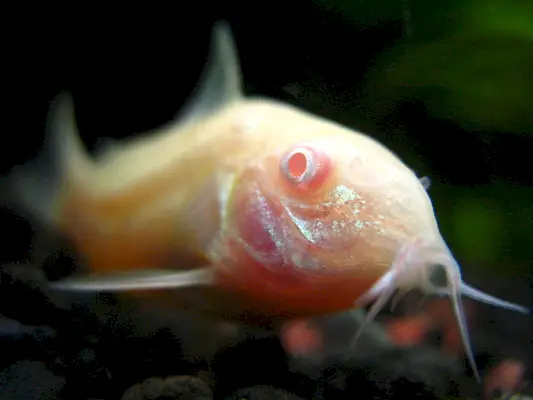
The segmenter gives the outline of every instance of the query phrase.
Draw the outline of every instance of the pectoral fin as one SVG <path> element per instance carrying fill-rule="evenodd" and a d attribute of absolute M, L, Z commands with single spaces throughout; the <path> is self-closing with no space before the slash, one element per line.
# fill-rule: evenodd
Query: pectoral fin
<path fill-rule="evenodd" d="M 90 275 L 68 278 L 58 281 L 50 282 L 50 287 L 56 290 L 86 292 L 113 292 L 137 290 L 150 290 L 171 289 L 203 285 L 211 285 L 214 281 L 214 276 L 211 266 L 188 271 L 156 270 L 147 269 L 128 272 L 121 272 L 106 274 Z"/>

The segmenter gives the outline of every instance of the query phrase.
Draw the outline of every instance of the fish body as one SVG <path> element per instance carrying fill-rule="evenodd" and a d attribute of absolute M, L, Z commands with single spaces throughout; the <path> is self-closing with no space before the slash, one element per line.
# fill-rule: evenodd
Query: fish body
<path fill-rule="evenodd" d="M 366 291 L 389 267 L 402 240 L 427 227 L 427 221 L 410 221 L 394 220 L 372 209 L 387 209 L 389 213 L 400 206 L 396 197 L 404 188 L 391 188 L 381 205 L 372 200 L 373 178 L 362 173 L 367 188 L 355 191 L 349 181 L 358 179 L 357 169 L 382 172 L 375 179 L 386 179 L 386 173 L 412 175 L 411 186 L 425 193 L 414 174 L 403 168 L 395 157 L 389 156 L 390 167 L 373 168 L 367 162 L 384 150 L 377 142 L 330 122 L 271 101 L 240 99 L 209 118 L 165 131 L 150 142 L 133 140 L 93 161 L 85 157 L 83 169 L 69 168 L 73 175 L 66 176 L 54 207 L 53 225 L 73 242 L 84 263 L 92 273 L 141 269 L 194 269 L 209 265 L 217 285 L 233 293 L 246 293 L 245 312 L 273 317 L 305 316 L 349 309 L 358 295 Z M 311 191 L 294 192 L 279 170 L 279 161 L 287 151 L 300 143 L 308 143 L 330 155 L 327 187 L 321 188 L 306 202 L 298 199 Z M 383 246 L 384 231 L 394 229 L 397 233 Z M 250 308 L 252 299 L 259 305 Z M 419 207 L 429 206 L 421 200 Z"/>
<path fill-rule="evenodd" d="M 145 269 L 202 270 L 207 265 L 217 286 L 226 289 L 240 306 L 228 307 L 226 302 L 219 302 L 216 313 L 243 314 L 264 314 L 266 318 L 305 316 L 349 309 L 358 295 L 366 291 L 389 267 L 400 244 L 418 232 L 427 236 L 435 231 L 426 192 L 416 176 L 394 155 L 373 139 L 332 122 L 279 102 L 260 98 L 247 98 L 235 89 L 237 68 L 225 31 L 219 30 L 214 40 L 215 67 L 223 66 L 222 70 L 208 73 L 204 87 L 178 120 L 153 132 L 132 139 L 91 157 L 80 141 L 77 133 L 73 105 L 69 96 L 61 94 L 52 106 L 50 125 L 54 149 L 60 161 L 60 184 L 49 194 L 26 199 L 37 214 L 71 241 L 85 266 L 94 274 Z M 302 162 L 317 163 L 309 184 L 291 181 L 279 166 L 291 151 L 305 158 Z M 406 208 L 427 210 L 408 221 L 400 217 Z M 420 193 L 406 202 L 398 201 L 402 193 Z M 227 88 L 215 94 L 210 85 L 218 79 L 216 87 Z M 378 197 L 374 193 L 385 184 L 389 187 Z M 29 192 L 20 180 L 19 193 Z"/>
<path fill-rule="evenodd" d="M 493 298 L 462 283 L 459 268 L 439 232 L 431 201 L 426 190 L 428 180 L 420 180 L 396 155 L 366 135 L 278 101 L 243 96 L 236 53 L 227 25 L 220 23 L 215 27 L 210 61 L 197 91 L 178 119 L 150 133 L 130 139 L 92 158 L 83 146 L 77 132 L 72 101 L 68 95 L 60 95 L 52 107 L 47 160 L 53 160 L 53 168 L 27 165 L 14 170 L 8 182 L 14 196 L 31 214 L 70 240 L 90 274 L 51 284 L 59 290 L 125 291 L 138 296 L 148 296 L 178 307 L 188 303 L 193 308 L 219 316 L 255 323 L 267 323 L 340 311 L 375 302 L 368 318 L 372 318 L 396 289 L 423 288 L 425 292 L 450 295 L 468 347 L 460 294 L 522 311 L 521 307 Z M 432 287 L 429 278 L 436 265 L 443 265 L 449 279 L 448 288 Z M 148 289 L 176 289 L 154 292 Z"/>

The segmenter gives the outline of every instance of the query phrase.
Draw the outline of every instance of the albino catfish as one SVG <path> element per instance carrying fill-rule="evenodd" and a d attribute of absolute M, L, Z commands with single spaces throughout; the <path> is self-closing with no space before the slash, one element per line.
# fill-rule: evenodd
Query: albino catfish
<path fill-rule="evenodd" d="M 479 380 L 466 327 L 461 296 L 465 295 L 481 301 L 526 313 L 526 308 L 489 296 L 463 282 L 460 267 L 441 236 L 427 191 L 427 179 L 420 180 L 396 155 L 368 136 L 275 100 L 244 97 L 235 47 L 227 24 L 220 22 L 214 28 L 210 58 L 198 89 L 179 117 L 165 126 L 91 156 L 78 137 L 72 100 L 62 93 L 53 104 L 47 142 L 42 159 L 14 169 L 3 184 L 12 192 L 13 199 L 41 223 L 69 239 L 79 256 L 78 264 L 90 273 L 50 283 L 56 289 L 84 291 L 121 291 L 145 301 L 159 301 L 171 307 L 191 307 L 198 311 L 251 324 L 270 324 L 372 305 L 365 321 L 370 322 L 399 288 L 401 293 L 416 287 L 427 293 L 450 296 L 470 364 Z M 429 277 L 441 267 L 447 273 L 447 286 L 435 287 Z M 354 343 L 366 324 L 356 334 Z"/>

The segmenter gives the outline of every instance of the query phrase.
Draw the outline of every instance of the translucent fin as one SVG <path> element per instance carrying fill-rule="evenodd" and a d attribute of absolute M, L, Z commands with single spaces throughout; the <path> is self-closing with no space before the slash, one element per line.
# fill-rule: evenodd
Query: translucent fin
<path fill-rule="evenodd" d="M 30 213 L 30 216 L 46 224 L 53 224 L 55 215 L 54 205 L 62 184 L 67 180 L 78 182 L 84 180 L 92 167 L 92 162 L 79 136 L 76 124 L 72 97 L 66 93 L 60 93 L 52 103 L 49 113 L 47 130 L 42 152 L 36 160 L 15 168 L 2 184 L 7 193 L 7 203 L 13 203 L 14 208 L 22 208 L 21 211 Z"/>
<path fill-rule="evenodd" d="M 52 153 L 58 161 L 62 172 L 67 173 L 76 177 L 84 174 L 93 167 L 93 162 L 88 153 L 81 139 L 78 131 L 73 100 L 70 94 L 63 92 L 58 95 L 53 102 L 49 115 L 48 129 L 47 132 L 51 139 Z"/>
<path fill-rule="evenodd" d="M 210 285 L 214 282 L 212 267 L 205 267 L 203 268 L 187 271 L 157 270 L 137 270 L 129 272 L 120 272 L 109 274 L 90 275 L 68 278 L 58 281 L 50 282 L 50 287 L 55 290 L 85 292 L 113 292 L 137 290 L 150 290 L 169 289 L 202 285 Z"/>
<path fill-rule="evenodd" d="M 178 114 L 175 119 L 180 122 L 189 122 L 193 120 L 198 119 L 206 115 L 210 115 L 226 106 L 230 103 L 243 97 L 242 80 L 237 52 L 229 25 L 225 21 L 220 21 L 215 24 L 213 30 L 207 64 L 202 74 L 198 85 L 189 100 Z"/>

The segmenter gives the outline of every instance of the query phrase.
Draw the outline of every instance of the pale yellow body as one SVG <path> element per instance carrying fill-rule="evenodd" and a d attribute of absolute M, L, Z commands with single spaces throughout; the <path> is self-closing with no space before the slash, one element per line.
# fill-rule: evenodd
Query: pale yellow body
<path fill-rule="evenodd" d="M 207 256 L 210 241 L 221 229 L 224 196 L 228 193 L 233 177 L 242 173 L 244 169 L 265 157 L 301 141 L 323 140 L 326 148 L 340 160 L 353 159 L 355 165 L 347 172 L 344 165 L 337 169 L 344 179 L 367 183 L 368 188 L 381 186 L 380 181 L 391 180 L 390 193 L 383 192 L 383 196 L 390 198 L 390 207 L 402 212 L 418 209 L 417 215 L 429 217 L 413 219 L 397 230 L 406 237 L 426 229 L 428 235 L 434 232 L 431 208 L 423 188 L 419 184 L 422 195 L 419 202 L 404 203 L 398 208 L 401 189 L 391 183 L 409 179 L 416 189 L 417 179 L 395 156 L 373 140 L 336 124 L 285 105 L 265 100 L 242 99 L 231 104 L 210 117 L 184 125 L 173 126 L 135 138 L 105 153 L 93 160 L 86 158 L 84 167 L 67 174 L 63 188 L 58 195 L 57 223 L 67 235 L 72 238 L 93 271 L 139 268 L 191 268 L 209 263 Z M 391 248 L 387 255 L 368 256 L 368 261 L 379 262 L 386 269 L 392 261 L 398 248 Z M 383 168 L 374 168 L 375 176 L 369 176 L 364 163 L 375 163 L 376 157 L 385 158 L 382 163 Z M 276 178 L 272 177 L 274 191 Z"/>

